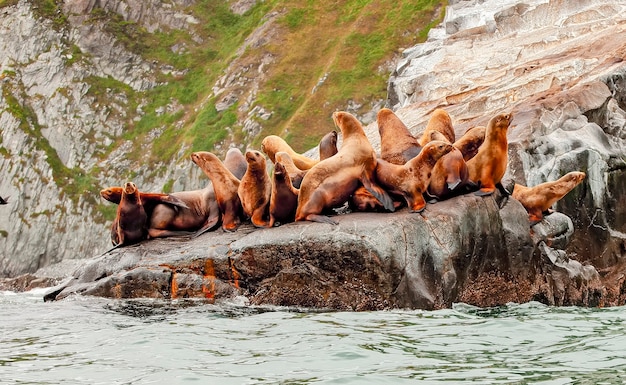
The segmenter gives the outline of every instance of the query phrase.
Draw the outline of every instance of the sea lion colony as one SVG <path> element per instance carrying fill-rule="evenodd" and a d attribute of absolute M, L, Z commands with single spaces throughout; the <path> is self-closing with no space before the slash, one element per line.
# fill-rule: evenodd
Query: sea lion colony
<path fill-rule="evenodd" d="M 377 123 L 381 139 L 381 154 L 375 153 L 359 121 L 348 112 L 334 112 L 333 121 L 341 131 L 343 142 L 337 149 L 337 133 L 333 130 L 320 141 L 320 160 L 313 160 L 294 151 L 284 139 L 274 135 L 264 138 L 260 151 L 249 150 L 244 154 L 231 148 L 223 162 L 212 152 L 196 152 L 191 155 L 192 161 L 203 170 L 209 181 L 204 189 L 167 194 L 140 192 L 132 182 L 127 182 L 124 187 L 110 187 L 101 191 L 101 197 L 119 205 L 111 230 L 113 246 L 121 246 L 151 238 L 182 235 L 196 236 L 220 226 L 226 231 L 235 231 L 243 221 L 250 221 L 255 227 L 271 227 L 294 221 L 312 221 L 335 224 L 335 209 L 347 206 L 353 211 L 392 211 L 406 205 L 411 212 L 421 212 L 430 203 L 467 193 L 490 196 L 497 187 L 502 193 L 510 195 L 500 184 L 508 163 L 507 130 L 512 120 L 512 114 L 499 114 L 491 118 L 487 126 L 471 128 L 461 138 L 455 138 L 451 118 L 443 108 L 434 110 L 424 131 L 419 138 L 414 137 L 404 123 L 390 109 L 384 108 L 378 113 Z M 567 177 L 531 188 L 516 184 L 512 196 L 520 201 L 528 211 L 531 227 L 551 212 L 550 206 L 569 192 L 584 179 L 585 173 L 576 172 L 574 177 Z"/>

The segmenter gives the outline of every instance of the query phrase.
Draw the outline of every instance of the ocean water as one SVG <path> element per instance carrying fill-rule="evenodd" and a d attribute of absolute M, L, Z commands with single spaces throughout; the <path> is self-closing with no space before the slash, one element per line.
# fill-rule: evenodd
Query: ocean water
<path fill-rule="evenodd" d="M 251 307 L 233 303 L 214 305 L 201 302 L 125 301 L 80 297 L 49 303 L 42 302 L 43 289 L 26 293 L 0 292 L 0 384 L 619 384 L 626 383 L 626 307 L 594 309 L 572 307 L 555 308 L 536 303 L 518 304 L 486 309 L 459 304 L 450 309 L 437 311 L 326 312 L 301 309 Z"/>

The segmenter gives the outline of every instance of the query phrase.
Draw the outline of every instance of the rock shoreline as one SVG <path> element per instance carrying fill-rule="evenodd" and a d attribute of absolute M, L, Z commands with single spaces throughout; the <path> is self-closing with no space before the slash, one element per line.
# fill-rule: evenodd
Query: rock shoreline
<path fill-rule="evenodd" d="M 399 308 L 437 309 L 451 307 L 453 303 L 462 302 L 481 307 L 502 305 L 511 302 L 539 301 L 553 305 L 604 306 L 605 291 L 596 269 L 565 258 L 563 249 L 574 231 L 570 218 L 560 213 L 552 214 L 531 230 L 526 212 L 519 202 L 499 196 L 479 197 L 469 194 L 427 206 L 421 214 L 411 213 L 404 209 L 394 213 L 351 213 L 334 216 L 339 225 L 304 222 L 293 223 L 270 229 L 257 229 L 248 223 L 231 233 L 218 230 L 193 239 L 185 237 L 153 240 L 114 250 L 79 267 L 70 278 L 46 293 L 45 300 L 57 300 L 75 294 L 117 298 L 149 298 L 166 299 L 203 298 L 209 301 L 229 300 L 243 295 L 251 305 L 272 305 L 360 311 Z"/>

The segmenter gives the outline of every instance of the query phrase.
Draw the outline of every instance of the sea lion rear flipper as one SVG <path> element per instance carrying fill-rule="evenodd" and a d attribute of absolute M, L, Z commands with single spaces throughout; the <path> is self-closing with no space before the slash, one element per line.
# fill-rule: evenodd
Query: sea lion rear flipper
<path fill-rule="evenodd" d="M 361 177 L 361 181 L 366 190 L 372 194 L 383 205 L 386 210 L 393 212 L 395 211 L 395 207 L 393 201 L 387 192 L 378 185 L 372 182 L 367 176 L 365 171 Z"/>
<path fill-rule="evenodd" d="M 206 223 L 203 226 L 203 227 L 198 230 L 194 233 L 193 232 L 192 238 L 195 238 L 201 235 L 206 232 L 211 230 L 217 226 L 219 223 L 220 217 L 219 215 L 208 219 Z"/>
<path fill-rule="evenodd" d="M 313 222 L 326 223 L 336 225 L 338 225 L 338 222 L 328 216 L 315 214 L 309 214 L 306 218 L 306 220 L 313 221 Z"/>

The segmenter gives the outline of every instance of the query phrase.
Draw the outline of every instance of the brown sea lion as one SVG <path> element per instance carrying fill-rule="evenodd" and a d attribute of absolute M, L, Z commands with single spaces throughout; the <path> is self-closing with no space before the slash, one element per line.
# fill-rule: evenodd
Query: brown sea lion
<path fill-rule="evenodd" d="M 480 190 L 475 193 L 478 196 L 491 195 L 497 186 L 506 196 L 508 194 L 501 185 L 500 182 L 506 170 L 508 161 L 508 148 L 507 131 L 512 119 L 512 114 L 500 114 L 495 116 L 490 120 L 486 130 L 484 142 L 480 147 L 477 154 L 467 162 L 469 174 L 469 181 L 480 186 Z"/>
<path fill-rule="evenodd" d="M 452 150 L 440 158 L 432 169 L 431 177 L 427 192 L 430 197 L 439 200 L 447 199 L 462 191 L 461 188 L 467 184 L 469 176 L 468 169 L 462 153 L 454 145 Z"/>
<path fill-rule="evenodd" d="M 250 218 L 254 226 L 259 227 L 268 227 L 269 223 L 268 216 L 272 182 L 270 180 L 266 167 L 266 161 L 264 156 L 261 152 L 254 150 L 249 150 L 245 152 L 245 157 L 248 164 L 246 172 L 242 178 L 238 188 L 238 194 L 240 199 L 244 214 Z"/>
<path fill-rule="evenodd" d="M 117 210 L 116 217 L 112 225 L 111 232 L 111 238 L 114 246 L 122 246 L 136 243 L 147 238 L 147 215 L 144 209 L 139 192 L 135 184 L 131 182 L 127 182 L 123 188 L 121 198 Z"/>
<path fill-rule="evenodd" d="M 212 182 L 209 182 L 204 189 L 175 192 L 170 194 L 185 202 L 189 208 L 175 209 L 168 205 L 160 204 L 155 207 L 149 219 L 148 234 L 150 238 L 190 235 L 198 236 L 207 231 L 211 230 L 217 226 L 221 217 Z"/>
<path fill-rule="evenodd" d="M 484 141 L 485 137 L 486 127 L 484 126 L 476 126 L 469 129 L 455 142 L 453 144 L 463 155 L 464 159 L 466 162 L 477 154 L 478 150 Z"/>
<path fill-rule="evenodd" d="M 298 205 L 295 220 L 300 221 L 305 220 L 337 224 L 335 220 L 320 214 L 325 210 L 343 205 L 361 184 L 371 192 L 384 206 L 388 210 L 393 211 L 393 202 L 386 191 L 381 188 L 375 181 L 374 173 L 376 166 L 376 155 L 366 135 L 360 122 L 350 113 L 340 111 L 333 113 L 333 119 L 337 127 L 341 129 L 343 140 L 342 145 L 337 154 L 316 164 L 307 173 L 302 182 L 298 199 Z"/>
<path fill-rule="evenodd" d="M 188 208 L 188 205 L 182 200 L 173 194 L 161 193 L 150 193 L 138 191 L 142 204 L 148 215 L 150 215 L 155 206 L 161 203 L 181 208 Z M 104 199 L 113 203 L 118 204 L 120 203 L 123 193 L 124 187 L 118 186 L 113 186 L 100 190 L 100 196 Z"/>
<path fill-rule="evenodd" d="M 264 138 L 261 145 L 262 150 L 270 159 L 274 164 L 275 160 L 275 154 L 280 151 L 287 152 L 290 156 L 297 167 L 302 170 L 307 170 L 314 166 L 318 161 L 314 160 L 294 151 L 285 140 L 275 135 L 271 135 Z"/>
<path fill-rule="evenodd" d="M 445 110 L 441 109 L 435 109 L 432 114 L 425 129 L 423 134 L 419 141 L 420 146 L 424 146 L 430 139 L 431 131 L 437 131 L 443 134 L 446 138 L 448 142 L 453 143 L 455 142 L 455 134 L 454 129 L 452 125 L 452 121 L 449 114 Z"/>
<path fill-rule="evenodd" d="M 302 180 L 307 172 L 309 170 L 301 170 L 296 167 L 288 153 L 282 151 L 275 153 L 275 163 L 282 163 L 288 174 L 291 180 L 291 182 L 294 188 L 300 188 Z"/>
<path fill-rule="evenodd" d="M 232 231 L 236 230 L 240 223 L 242 212 L 241 202 L 238 195 L 238 190 L 240 182 L 224 165 L 216 155 L 209 152 L 203 151 L 192 153 L 191 157 L 193 162 L 201 168 L 205 174 L 212 182 L 215 195 L 222 217 L 222 228 L 226 231 Z"/>
<path fill-rule="evenodd" d="M 325 135 L 321 140 L 319 144 L 319 160 L 323 160 L 328 158 L 334 155 L 338 152 L 337 146 L 337 142 L 338 136 L 337 132 L 333 130 Z"/>
<path fill-rule="evenodd" d="M 561 199 L 585 179 L 586 175 L 584 172 L 573 171 L 554 181 L 542 183 L 533 187 L 527 187 L 516 183 L 511 196 L 516 199 L 524 206 L 528 213 L 531 226 L 535 225 L 541 221 L 545 215 L 550 215 L 553 211 L 551 207 L 555 202 Z"/>
<path fill-rule="evenodd" d="M 387 108 L 382 108 L 377 115 L 377 122 L 379 134 L 381 139 L 380 146 L 380 157 L 384 160 L 391 163 L 401 165 L 418 155 L 422 147 L 406 126 L 393 111 Z"/>
<path fill-rule="evenodd" d="M 269 210 L 270 214 L 270 219 L 269 226 L 272 227 L 278 224 L 293 222 L 295 218 L 299 191 L 292 186 L 291 179 L 283 164 L 277 160 L 275 164 L 272 180 L 272 186 Z"/>
<path fill-rule="evenodd" d="M 227 152 L 223 163 L 225 167 L 229 169 L 234 176 L 241 180 L 247 169 L 248 164 L 245 157 L 242 153 L 238 148 L 230 148 Z"/>
<path fill-rule="evenodd" d="M 376 176 L 381 185 L 391 193 L 402 196 L 405 200 L 411 212 L 421 212 L 425 207 L 426 203 L 423 196 L 429 184 L 432 169 L 441 157 L 453 150 L 453 145 L 442 141 L 433 141 L 426 144 L 418 155 L 403 165 L 398 165 L 390 163 L 381 159 L 378 159 L 376 171 Z"/>
<path fill-rule="evenodd" d="M 7 198 L 0 197 L 0 205 L 4 205 L 8 204 L 8 200 L 10 196 L 5 197 Z"/>
<path fill-rule="evenodd" d="M 166 205 L 157 205 L 150 216 L 148 233 L 150 238 L 190 235 L 196 237 L 219 226 L 221 215 L 211 180 L 203 189 L 177 192 L 169 194 L 187 203 L 188 208 L 176 209 Z M 227 151 L 223 164 L 233 175 L 239 179 L 244 175 L 247 168 L 247 162 L 240 150 L 236 148 L 232 148 Z"/>

